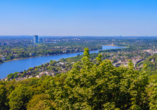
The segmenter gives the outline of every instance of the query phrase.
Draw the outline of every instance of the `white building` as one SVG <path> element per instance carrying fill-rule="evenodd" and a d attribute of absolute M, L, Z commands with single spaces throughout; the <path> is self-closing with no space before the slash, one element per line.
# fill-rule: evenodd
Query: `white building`
<path fill-rule="evenodd" d="M 6 59 L 4 56 L 0 58 L 3 60 L 4 62 Z"/>

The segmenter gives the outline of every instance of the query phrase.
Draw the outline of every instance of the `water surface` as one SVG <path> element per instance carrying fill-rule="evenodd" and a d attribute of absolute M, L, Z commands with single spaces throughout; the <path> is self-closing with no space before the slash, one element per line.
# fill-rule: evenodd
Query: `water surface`
<path fill-rule="evenodd" d="M 78 54 L 82 55 L 84 53 L 82 52 L 77 52 L 77 53 L 61 54 L 62 55 L 47 56 L 37 57 L 24 59 L 14 60 L 13 61 L 5 62 L 1 64 L 0 65 L 0 79 L 4 78 L 9 74 L 11 73 L 23 71 L 29 69 L 27 68 L 38 66 L 45 63 L 49 62 L 51 60 L 60 60 L 62 58 L 67 58 L 77 56 Z M 125 47 L 109 46 L 102 46 L 102 50 L 112 49 L 116 49 L 123 48 Z M 100 50 L 96 50 L 94 51 L 90 51 L 90 53 L 98 53 L 99 51 Z"/>

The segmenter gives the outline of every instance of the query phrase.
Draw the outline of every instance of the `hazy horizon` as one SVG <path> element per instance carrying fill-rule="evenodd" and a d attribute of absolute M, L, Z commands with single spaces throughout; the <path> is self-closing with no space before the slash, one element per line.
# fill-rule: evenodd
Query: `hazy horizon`
<path fill-rule="evenodd" d="M 40 37 L 112 37 L 110 38 L 119 37 L 125 37 L 123 38 L 128 37 L 128 38 L 131 37 L 136 37 L 134 38 L 139 37 L 157 37 L 157 36 L 59 36 L 55 35 L 57 36 L 47 35 L 48 36 L 44 35 L 37 35 Z M 34 35 L 0 35 L 0 39 L 2 37 L 34 37 Z"/>

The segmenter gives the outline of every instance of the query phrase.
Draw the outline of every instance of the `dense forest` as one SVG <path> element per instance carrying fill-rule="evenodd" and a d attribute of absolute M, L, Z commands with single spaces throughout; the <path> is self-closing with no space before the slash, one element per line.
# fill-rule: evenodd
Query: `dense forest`
<path fill-rule="evenodd" d="M 156 76 L 150 77 L 147 72 L 145 66 L 142 71 L 134 70 L 131 60 L 128 67 L 119 66 L 121 67 L 114 67 L 110 60 L 102 60 L 102 55 L 100 54 L 96 57 L 95 62 L 90 61 L 90 56 L 88 48 L 85 48 L 84 54 L 81 60 L 75 63 L 74 64 L 72 69 L 66 73 L 62 74 L 59 74 L 54 77 L 48 76 L 43 76 L 40 78 L 32 78 L 21 81 L 14 81 L 16 80 L 8 81 L 0 81 L 0 106 L 1 110 L 27 110 L 25 109 L 32 110 L 56 110 L 60 109 L 83 110 L 81 109 L 90 110 L 88 109 L 97 110 L 118 110 L 122 109 L 122 110 L 126 109 L 135 110 L 148 110 L 148 109 L 152 110 L 157 109 L 157 90 L 156 88 L 157 84 L 155 80 Z"/>

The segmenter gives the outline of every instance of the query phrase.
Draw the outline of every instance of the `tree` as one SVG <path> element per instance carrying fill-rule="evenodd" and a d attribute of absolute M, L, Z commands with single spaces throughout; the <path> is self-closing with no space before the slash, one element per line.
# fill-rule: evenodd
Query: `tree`
<path fill-rule="evenodd" d="M 50 103 L 50 101 L 49 97 L 45 94 L 41 94 L 37 95 L 34 95 L 27 105 L 27 109 L 30 110 L 42 110 L 46 109 L 44 102 L 47 101 L 49 101 Z"/>
<path fill-rule="evenodd" d="M 7 98 L 7 91 L 5 87 L 3 87 L 5 86 L 0 84 L 0 109 L 3 110 L 7 110 L 8 109 L 7 102 L 8 101 Z"/>
<path fill-rule="evenodd" d="M 116 63 L 118 60 L 115 58 L 114 57 L 112 63 Z"/>
<path fill-rule="evenodd" d="M 0 63 L 3 63 L 3 61 L 0 57 Z"/>
<path fill-rule="evenodd" d="M 11 110 L 26 110 L 26 107 L 28 102 L 31 97 L 31 92 L 30 94 L 31 90 L 30 92 L 27 87 L 21 86 L 20 86 L 17 88 L 10 94 L 9 99 L 9 105 Z"/>
<path fill-rule="evenodd" d="M 82 62 L 78 62 L 74 64 L 72 70 L 66 74 L 66 79 L 61 81 L 52 80 L 51 84 L 51 88 L 48 92 L 50 98 L 54 101 L 55 105 L 54 107 L 52 104 L 51 108 L 62 109 L 93 109 L 97 110 L 106 109 L 133 109 L 131 110 L 138 109 L 147 109 L 149 108 L 148 104 L 148 100 L 146 90 L 146 88 L 148 84 L 148 77 L 146 73 L 144 71 L 140 73 L 132 68 L 132 65 L 130 64 L 131 67 L 127 68 L 123 67 L 114 67 L 110 61 L 108 60 L 101 61 L 100 57 L 99 55 L 97 59 L 101 62 L 98 64 L 94 64 L 88 59 L 90 58 L 88 49 L 85 49 L 84 56 L 82 59 Z M 62 75 L 57 78 L 62 78 L 63 76 Z"/>
<path fill-rule="evenodd" d="M 31 67 L 28 69 L 31 71 L 34 69 Z"/>
<path fill-rule="evenodd" d="M 90 58 L 89 49 L 87 48 L 84 49 L 84 55 L 83 53 L 84 56 L 81 60 L 83 64 L 82 67 L 83 68 L 89 69 L 92 65 L 92 61 L 91 63 Z"/>

